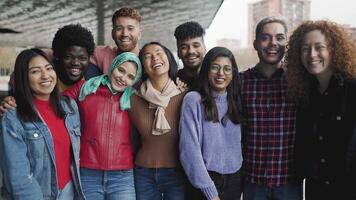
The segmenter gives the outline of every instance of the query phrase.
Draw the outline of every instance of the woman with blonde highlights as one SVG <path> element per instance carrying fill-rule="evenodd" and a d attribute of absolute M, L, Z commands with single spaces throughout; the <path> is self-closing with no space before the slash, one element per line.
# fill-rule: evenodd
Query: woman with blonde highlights
<path fill-rule="evenodd" d="M 356 43 L 341 26 L 329 21 L 307 21 L 300 25 L 291 36 L 288 47 L 287 60 L 288 73 L 287 73 L 290 97 L 296 101 L 299 106 L 297 118 L 297 131 L 295 148 L 296 168 L 298 176 L 302 179 L 306 177 L 306 199 L 356 199 L 356 193 L 354 189 L 356 183 L 356 77 Z"/>

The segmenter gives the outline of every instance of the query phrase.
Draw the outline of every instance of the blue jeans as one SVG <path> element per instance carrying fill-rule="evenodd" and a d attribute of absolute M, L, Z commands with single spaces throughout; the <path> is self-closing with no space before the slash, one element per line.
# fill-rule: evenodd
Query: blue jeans
<path fill-rule="evenodd" d="M 128 170 L 114 170 L 110 171 L 104 170 L 96 170 L 81 168 L 80 170 L 81 176 L 81 180 L 84 194 L 87 200 L 136 200 L 134 182 L 133 171 L 132 169 Z"/>
<path fill-rule="evenodd" d="M 243 199 L 246 200 L 302 200 L 303 198 L 303 187 L 302 182 L 294 183 L 290 183 L 286 185 L 278 187 L 271 187 L 254 184 L 246 181 L 244 182 L 244 186 Z"/>
<path fill-rule="evenodd" d="M 135 167 L 135 180 L 136 194 L 137 200 L 162 200 L 160 199 L 169 200 L 185 200 L 185 188 L 186 180 L 185 175 L 183 171 L 172 168 L 153 168 Z"/>
<path fill-rule="evenodd" d="M 72 181 L 69 181 L 62 190 L 59 191 L 58 195 L 57 200 L 73 200 L 74 198 L 75 191 L 74 188 Z"/>

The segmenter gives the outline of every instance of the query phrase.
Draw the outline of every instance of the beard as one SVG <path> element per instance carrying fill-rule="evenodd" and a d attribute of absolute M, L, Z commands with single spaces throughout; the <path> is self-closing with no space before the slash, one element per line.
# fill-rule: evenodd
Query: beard
<path fill-rule="evenodd" d="M 198 71 L 199 70 L 201 65 L 199 64 L 194 65 L 185 63 L 186 62 L 183 62 L 184 66 L 184 68 L 189 69 L 187 70 Z"/>
<path fill-rule="evenodd" d="M 201 58 L 198 54 L 197 58 L 198 56 L 198 61 L 194 62 L 194 63 L 187 61 L 189 56 L 191 55 L 187 55 L 186 57 L 182 59 L 182 61 L 185 69 L 186 67 L 188 70 L 195 71 L 199 71 L 199 69 L 200 69 L 203 58 Z"/>
<path fill-rule="evenodd" d="M 118 40 L 115 41 L 115 42 L 118 48 L 121 52 L 129 52 L 136 48 L 138 41 L 138 39 L 136 38 L 130 37 L 130 42 L 128 43 L 122 43 L 121 41 L 117 41 L 121 39 L 120 37 Z"/>

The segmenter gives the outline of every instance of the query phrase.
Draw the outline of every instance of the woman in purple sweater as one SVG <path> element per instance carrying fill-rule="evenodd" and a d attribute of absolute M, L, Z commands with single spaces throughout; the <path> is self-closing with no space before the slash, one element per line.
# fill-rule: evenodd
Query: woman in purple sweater
<path fill-rule="evenodd" d="M 200 190 L 208 200 L 225 200 L 240 199 L 241 190 L 240 187 L 241 176 L 240 169 L 242 165 L 240 114 L 240 109 L 238 105 L 238 70 L 236 62 L 233 55 L 230 50 L 222 47 L 215 47 L 208 52 L 203 61 L 200 73 L 199 80 L 200 85 L 196 91 L 189 92 L 184 98 L 182 105 L 181 117 L 179 126 L 180 134 L 180 158 L 184 169 L 192 185 Z"/>

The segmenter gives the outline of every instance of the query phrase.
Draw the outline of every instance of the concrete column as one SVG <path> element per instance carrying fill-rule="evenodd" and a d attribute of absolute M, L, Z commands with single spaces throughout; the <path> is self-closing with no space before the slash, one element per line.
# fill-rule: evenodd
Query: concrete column
<path fill-rule="evenodd" d="M 102 0 L 96 0 L 96 5 L 97 23 L 97 45 L 104 45 L 105 41 L 105 37 L 104 22 L 104 15 L 105 17 L 104 10 L 104 4 Z"/>

